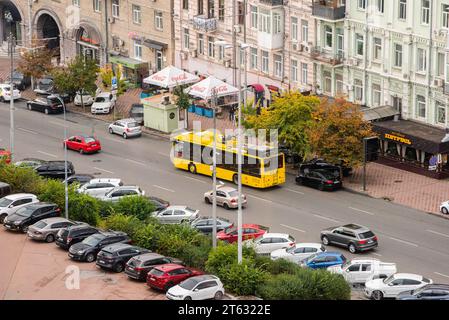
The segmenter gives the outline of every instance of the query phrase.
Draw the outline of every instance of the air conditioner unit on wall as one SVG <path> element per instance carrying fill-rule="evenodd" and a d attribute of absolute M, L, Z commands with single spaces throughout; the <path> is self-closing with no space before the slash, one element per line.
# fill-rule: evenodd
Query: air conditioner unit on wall
<path fill-rule="evenodd" d="M 113 17 L 108 17 L 108 23 L 112 24 L 115 23 L 115 18 Z"/>

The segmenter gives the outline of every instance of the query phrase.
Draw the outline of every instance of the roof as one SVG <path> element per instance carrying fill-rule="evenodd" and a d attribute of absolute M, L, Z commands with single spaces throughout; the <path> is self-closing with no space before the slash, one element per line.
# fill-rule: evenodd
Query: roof
<path fill-rule="evenodd" d="M 403 278 L 415 280 L 420 281 L 424 278 L 422 277 L 424 276 L 415 274 L 407 273 L 397 273 L 393 275 L 395 279 L 399 278 Z"/>
<path fill-rule="evenodd" d="M 7 196 L 4 197 L 7 198 L 11 200 L 14 200 L 19 199 L 25 197 L 30 197 L 37 198 L 37 196 L 33 194 L 25 193 L 19 193 L 15 194 L 11 194 Z"/>
<path fill-rule="evenodd" d="M 198 283 L 209 280 L 218 280 L 218 277 L 214 275 L 200 275 L 198 276 L 194 276 L 189 278 L 190 281 L 196 281 L 194 282 Z"/>
<path fill-rule="evenodd" d="M 295 247 L 310 247 L 321 248 L 323 245 L 320 243 L 296 243 Z"/>
<path fill-rule="evenodd" d="M 128 244 L 122 243 L 114 243 L 116 244 L 112 244 L 105 247 L 104 248 L 105 251 L 116 251 L 125 248 L 130 248 L 135 246 L 133 246 Z"/>
<path fill-rule="evenodd" d="M 123 122 L 128 123 L 135 122 L 137 121 L 133 118 L 127 118 L 123 119 L 117 120 L 119 122 Z"/>
<path fill-rule="evenodd" d="M 54 218 L 49 218 L 41 220 L 42 221 L 49 224 L 51 223 L 64 222 L 70 221 L 65 218 L 61 217 L 52 217 Z"/>
<path fill-rule="evenodd" d="M 135 259 L 142 260 L 151 260 L 166 257 L 162 255 L 157 253 L 149 252 L 134 257 Z"/>
<path fill-rule="evenodd" d="M 284 238 L 289 238 L 290 236 L 289 234 L 283 233 L 266 233 L 261 236 L 264 238 L 277 238 L 275 237 Z"/>
<path fill-rule="evenodd" d="M 325 255 L 330 256 L 342 256 L 342 253 L 338 252 L 320 252 L 322 253 L 318 253 L 317 256 Z"/>
<path fill-rule="evenodd" d="M 94 183 L 111 182 L 119 182 L 122 180 L 118 178 L 94 178 L 96 179 L 92 179 L 88 182 L 90 183 Z"/>
<path fill-rule="evenodd" d="M 347 225 L 343 225 L 342 227 L 356 231 L 369 231 L 370 229 L 364 226 L 359 225 L 355 224 L 345 224 Z"/>
<path fill-rule="evenodd" d="M 165 209 L 177 209 L 184 210 L 188 207 L 187 206 L 175 205 L 171 206 L 170 206 Z M 196 209 L 191 209 L 194 210 Z"/>
<path fill-rule="evenodd" d="M 364 120 L 369 121 L 387 118 L 397 115 L 400 115 L 400 112 L 395 109 L 394 107 L 388 106 L 379 106 L 381 107 L 370 108 L 362 110 Z"/>

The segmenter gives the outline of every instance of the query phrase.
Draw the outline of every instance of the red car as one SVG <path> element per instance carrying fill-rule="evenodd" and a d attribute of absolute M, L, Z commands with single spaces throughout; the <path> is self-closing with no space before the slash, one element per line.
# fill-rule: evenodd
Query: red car
<path fill-rule="evenodd" d="M 5 159 L 5 160 L 8 165 L 11 161 L 11 152 L 3 148 L 0 148 L 0 161 L 4 159 Z"/>
<path fill-rule="evenodd" d="M 161 290 L 166 291 L 172 287 L 189 278 L 194 276 L 203 275 L 204 273 L 198 270 L 177 264 L 165 264 L 153 268 L 147 275 L 147 284 L 149 287 Z"/>
<path fill-rule="evenodd" d="M 242 227 L 243 231 L 242 238 L 244 240 L 253 239 L 257 238 L 267 232 L 268 232 L 268 228 L 260 225 L 254 224 L 243 224 Z M 217 238 L 226 242 L 231 243 L 238 241 L 238 231 L 236 227 L 231 227 L 217 233 Z"/>
<path fill-rule="evenodd" d="M 94 137 L 90 136 L 80 135 L 78 136 L 73 136 L 64 141 L 63 146 L 67 145 L 67 149 L 69 149 L 77 151 L 81 154 L 86 153 L 93 153 L 97 152 L 101 150 L 101 145 L 99 140 Z"/>

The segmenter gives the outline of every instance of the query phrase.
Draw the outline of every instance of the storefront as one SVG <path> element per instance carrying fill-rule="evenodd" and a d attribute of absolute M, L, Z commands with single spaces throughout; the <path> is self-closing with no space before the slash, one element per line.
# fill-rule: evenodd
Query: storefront
<path fill-rule="evenodd" d="M 88 58 L 93 59 L 100 65 L 100 58 L 101 54 L 100 49 L 100 41 L 101 43 L 100 37 L 96 32 L 87 28 L 80 27 L 77 33 L 77 53 Z"/>
<path fill-rule="evenodd" d="M 109 61 L 112 65 L 114 72 L 120 71 L 122 78 L 129 82 L 130 87 L 141 87 L 143 78 L 148 75 L 148 63 L 135 59 L 118 55 L 112 55 L 109 57 Z"/>
<path fill-rule="evenodd" d="M 380 149 L 379 162 L 391 166 L 435 178 L 440 179 L 449 177 L 449 164 L 448 160 L 449 148 L 449 134 L 444 130 L 416 122 L 404 120 L 387 120 L 389 121 L 373 122 L 373 130 L 379 135 L 380 141 Z"/>

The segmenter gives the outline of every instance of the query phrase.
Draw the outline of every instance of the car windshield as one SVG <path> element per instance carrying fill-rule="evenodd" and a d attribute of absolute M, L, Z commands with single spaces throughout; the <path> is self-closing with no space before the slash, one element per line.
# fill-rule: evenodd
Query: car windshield
<path fill-rule="evenodd" d="M 86 143 L 91 143 L 96 141 L 94 138 L 90 137 L 86 137 L 85 140 Z"/>
<path fill-rule="evenodd" d="M 179 284 L 180 287 L 186 290 L 191 290 L 199 283 L 196 280 L 192 279 L 188 279 Z"/>
<path fill-rule="evenodd" d="M 349 261 L 345 262 L 345 263 L 341 265 L 342 270 L 343 269 L 349 266 L 350 264 L 351 266 L 351 261 Z"/>
<path fill-rule="evenodd" d="M 48 85 L 52 84 L 53 80 L 52 79 L 48 79 L 49 78 L 45 79 L 41 79 L 40 81 L 40 84 L 47 85 Z"/>
<path fill-rule="evenodd" d="M 161 276 L 165 273 L 164 272 L 156 268 L 154 268 L 149 272 L 152 275 L 157 276 Z"/>
<path fill-rule="evenodd" d="M 286 252 L 288 253 L 292 253 L 298 248 L 296 246 L 292 246 L 292 247 L 286 249 Z"/>
<path fill-rule="evenodd" d="M 308 262 L 306 263 L 313 261 L 315 257 L 317 257 L 318 254 L 314 254 L 303 260 L 304 261 Z"/>
<path fill-rule="evenodd" d="M 13 201 L 6 198 L 2 198 L 1 200 L 0 198 L 0 207 L 6 207 L 10 205 Z"/>
<path fill-rule="evenodd" d="M 226 234 L 229 234 L 237 230 L 237 228 L 235 227 L 228 227 L 230 228 L 226 228 L 225 231 Z"/>
<path fill-rule="evenodd" d="M 97 97 L 95 100 L 95 102 L 100 103 L 107 102 L 108 100 L 106 98 L 102 97 Z"/>
<path fill-rule="evenodd" d="M 104 238 L 103 236 L 95 235 L 91 235 L 82 241 L 82 243 L 86 244 L 90 246 L 95 246 Z"/>
<path fill-rule="evenodd" d="M 35 209 L 34 207 L 25 207 L 16 211 L 16 214 L 23 217 L 27 217 L 31 216 Z"/>
<path fill-rule="evenodd" d="M 36 222 L 34 225 L 34 227 L 38 229 L 42 229 L 46 227 L 47 225 L 47 223 L 41 220 L 41 221 Z"/>
<path fill-rule="evenodd" d="M 186 207 L 185 210 L 186 211 L 189 213 L 193 213 L 192 214 L 196 212 L 196 210 L 194 210 L 188 207 Z"/>
<path fill-rule="evenodd" d="M 6 91 L 10 91 L 10 87 L 8 86 L 6 86 L 2 88 Z"/>
<path fill-rule="evenodd" d="M 388 283 L 394 279 L 394 275 L 393 275 L 389 277 L 384 279 L 383 282 L 383 283 L 387 284 Z"/>

